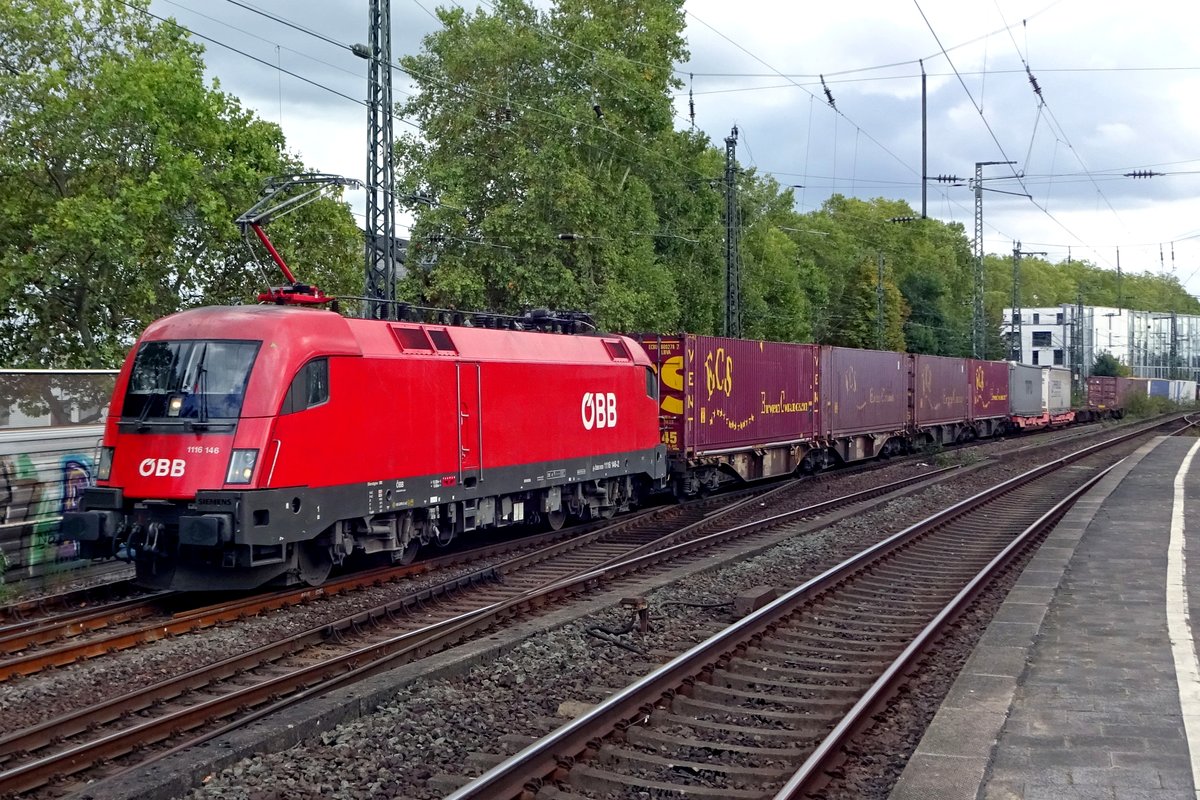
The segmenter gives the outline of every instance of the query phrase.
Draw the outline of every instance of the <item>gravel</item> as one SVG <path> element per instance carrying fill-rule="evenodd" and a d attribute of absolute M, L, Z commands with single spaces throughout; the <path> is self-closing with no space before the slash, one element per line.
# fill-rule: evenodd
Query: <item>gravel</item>
<path fill-rule="evenodd" d="M 784 589 L 800 584 L 873 543 L 962 498 L 1048 459 L 1045 455 L 1013 456 L 997 466 L 974 471 L 815 533 L 792 538 L 758 556 L 722 568 L 694 575 L 648 595 L 653 629 L 648 633 L 616 637 L 631 650 L 588 634 L 599 625 L 617 631 L 629 620 L 628 612 L 615 607 L 527 639 L 505 655 L 460 677 L 418 681 L 405 687 L 376 712 L 281 753 L 249 758 L 207 779 L 205 785 L 186 795 L 187 800 L 327 797 L 350 800 L 401 796 L 418 800 L 445 796 L 453 782 L 442 775 L 466 777 L 482 774 L 489 762 L 475 754 L 511 754 L 526 740 L 546 733 L 560 707 L 577 714 L 582 705 L 598 702 L 611 689 L 619 688 L 735 620 L 730 607 L 718 605 L 753 587 L 769 585 Z M 887 478 L 875 471 L 854 477 L 873 485 Z M 915 727 L 898 738 L 914 747 L 920 735 Z M 869 773 L 877 756 L 866 757 L 862 774 Z M 895 736 L 883 736 L 880 749 L 895 745 Z M 857 796 L 858 783 L 841 796 Z M 854 489 L 839 481 L 839 494 Z M 950 664 L 945 673 L 952 678 L 958 667 Z M 912 465 L 895 465 L 909 472 Z"/>

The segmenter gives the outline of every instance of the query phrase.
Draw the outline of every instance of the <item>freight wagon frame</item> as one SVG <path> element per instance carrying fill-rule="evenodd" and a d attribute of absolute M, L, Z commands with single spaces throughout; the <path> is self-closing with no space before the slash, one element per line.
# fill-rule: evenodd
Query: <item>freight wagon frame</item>
<path fill-rule="evenodd" d="M 728 480 L 754 480 L 899 454 L 923 444 L 948 444 L 1000 434 L 1007 426 L 1008 372 L 1006 363 L 958 359 L 807 344 L 782 343 L 681 334 L 639 336 L 659 375 L 663 443 L 667 446 L 676 494 L 687 495 L 713 490 Z"/>

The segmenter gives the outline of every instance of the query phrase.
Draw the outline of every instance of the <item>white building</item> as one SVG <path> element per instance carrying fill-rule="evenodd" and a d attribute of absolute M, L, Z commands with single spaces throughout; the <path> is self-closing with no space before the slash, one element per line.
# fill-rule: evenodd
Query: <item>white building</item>
<path fill-rule="evenodd" d="M 1130 368 L 1131 374 L 1136 377 L 1200 380 L 1200 316 L 1105 307 L 1065 304 L 1057 307 L 1023 308 L 1019 322 L 1014 320 L 1011 308 L 1004 308 L 1000 336 L 1009 346 L 1009 358 L 1024 364 L 1067 367 L 1079 377 L 1086 377 L 1099 354 L 1108 353 Z M 1020 330 L 1019 347 L 1014 329 Z"/>

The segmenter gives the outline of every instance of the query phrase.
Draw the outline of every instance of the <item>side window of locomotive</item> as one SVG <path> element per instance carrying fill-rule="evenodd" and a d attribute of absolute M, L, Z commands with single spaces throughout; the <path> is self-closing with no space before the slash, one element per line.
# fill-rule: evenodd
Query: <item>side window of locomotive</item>
<path fill-rule="evenodd" d="M 285 397 L 280 411 L 281 415 L 302 411 L 329 401 L 329 386 L 328 359 L 320 358 L 309 362 L 298 371 Z"/>
<path fill-rule="evenodd" d="M 306 365 L 305 370 L 307 374 L 307 386 L 306 409 L 329 401 L 328 359 L 317 359 Z"/>
<path fill-rule="evenodd" d="M 658 380 L 657 375 L 654 369 L 650 367 L 645 367 L 646 379 L 646 392 L 649 397 L 658 400 Z"/>

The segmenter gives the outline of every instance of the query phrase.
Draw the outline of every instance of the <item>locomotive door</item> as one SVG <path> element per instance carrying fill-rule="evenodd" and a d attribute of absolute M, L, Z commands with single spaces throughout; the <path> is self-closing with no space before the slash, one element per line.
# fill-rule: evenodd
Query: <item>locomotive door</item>
<path fill-rule="evenodd" d="M 479 481 L 482 464 L 482 433 L 480 364 L 471 362 L 461 362 L 456 365 L 459 420 L 459 484 L 465 486 L 473 486 Z"/>

